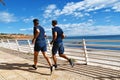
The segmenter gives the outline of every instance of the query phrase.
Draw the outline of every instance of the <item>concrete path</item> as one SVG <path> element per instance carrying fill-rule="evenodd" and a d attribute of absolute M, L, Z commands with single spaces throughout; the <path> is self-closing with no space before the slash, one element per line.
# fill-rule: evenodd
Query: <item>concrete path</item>
<path fill-rule="evenodd" d="M 40 64 L 38 64 L 38 68 L 39 69 L 35 70 L 30 66 L 34 63 L 33 62 L 26 59 L 23 59 L 23 58 L 12 55 L 9 54 L 4 52 L 0 51 L 0 80 L 92 80 L 92 78 L 84 76 L 81 76 L 77 74 L 67 71 L 60 69 L 62 70 L 58 70 L 54 71 L 52 75 L 50 75 L 50 71 L 48 65 Z"/>
<path fill-rule="evenodd" d="M 57 70 L 54 70 L 53 74 L 51 75 L 50 76 L 50 71 L 48 66 L 45 61 L 44 58 L 40 57 L 41 61 L 41 64 L 39 61 L 38 65 L 38 69 L 36 70 L 34 70 L 31 66 L 33 63 L 33 61 L 28 59 L 23 58 L 23 57 L 10 54 L 8 52 L 0 51 L 0 80 L 120 80 L 120 71 L 116 70 L 110 69 L 99 67 L 94 66 L 82 65 L 76 64 L 75 67 L 71 68 L 71 66 L 67 63 L 62 61 Z M 32 56 L 31 59 L 33 59 Z M 29 55 L 28 56 L 29 58 Z"/>

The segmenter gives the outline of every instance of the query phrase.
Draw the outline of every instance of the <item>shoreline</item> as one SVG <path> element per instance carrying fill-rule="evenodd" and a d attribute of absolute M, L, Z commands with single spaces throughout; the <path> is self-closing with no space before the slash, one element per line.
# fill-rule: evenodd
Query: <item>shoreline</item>
<path fill-rule="evenodd" d="M 0 38 L 3 39 L 32 39 L 33 36 L 31 35 L 17 34 L 3 34 L 1 35 L 0 33 Z"/>

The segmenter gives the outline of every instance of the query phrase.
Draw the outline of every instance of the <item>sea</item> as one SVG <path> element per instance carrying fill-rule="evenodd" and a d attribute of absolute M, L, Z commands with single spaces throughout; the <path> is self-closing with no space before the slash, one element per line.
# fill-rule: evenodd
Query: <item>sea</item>
<path fill-rule="evenodd" d="M 79 44 L 83 44 L 82 43 L 81 41 L 84 39 L 85 40 L 119 40 L 119 42 L 93 42 L 95 41 L 91 42 L 86 42 L 86 44 L 94 44 L 107 45 L 107 47 L 103 47 L 93 46 L 86 46 L 87 48 L 96 49 L 112 50 L 120 50 L 120 35 L 98 35 L 94 36 L 66 36 L 66 37 L 63 41 L 64 43 L 69 42 L 72 42 L 70 43 L 75 45 L 70 45 L 69 44 L 65 45 L 65 43 L 64 45 L 68 47 L 79 48 L 84 47 L 80 45 L 79 47 Z M 28 43 L 28 42 L 24 40 L 21 40 L 17 42 L 21 45 L 24 45 Z M 46 39 L 50 41 L 51 41 L 51 38 Z M 113 46 L 119 46 L 117 47 L 111 47 Z M 74 44 L 78 44 L 76 45 Z M 31 43 L 31 40 L 30 41 Z"/>
<path fill-rule="evenodd" d="M 120 35 L 96 35 L 94 36 L 67 36 L 66 39 L 97 39 L 110 40 L 120 40 Z"/>
<path fill-rule="evenodd" d="M 118 40 L 119 42 L 93 42 L 95 41 L 91 42 L 86 42 L 86 44 L 97 44 L 98 46 L 98 44 L 102 45 L 106 45 L 108 47 L 103 47 L 93 46 L 95 47 L 91 46 L 86 46 L 87 48 L 98 49 L 111 50 L 120 50 L 120 39 L 120 35 L 97 35 L 95 36 L 69 36 L 65 38 L 64 42 L 69 41 L 81 41 L 84 39 L 85 40 L 100 40 L 98 41 L 107 40 Z M 75 46 L 72 46 L 68 45 L 68 47 L 78 47 L 76 48 L 81 47 L 83 46 L 77 46 L 79 45 Z M 111 47 L 113 46 L 119 46 L 117 47 Z M 76 42 L 73 42 L 74 45 Z M 79 42 L 80 43 L 78 44 L 83 44 L 81 43 Z M 78 43 L 78 42 L 77 42 L 77 43 Z"/>

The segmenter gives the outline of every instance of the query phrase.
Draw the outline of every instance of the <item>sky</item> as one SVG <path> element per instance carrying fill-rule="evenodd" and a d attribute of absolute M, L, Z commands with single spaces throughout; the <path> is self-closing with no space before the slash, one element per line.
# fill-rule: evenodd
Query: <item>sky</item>
<path fill-rule="evenodd" d="M 120 0 L 4 0 L 5 6 L 0 3 L 0 33 L 14 33 L 29 34 L 33 34 L 33 24 L 32 20 L 37 17 L 40 21 L 40 25 L 43 26 L 48 36 L 52 35 L 51 30 L 52 27 L 51 22 L 53 20 L 57 20 L 58 22 L 58 26 L 62 28 L 66 36 L 74 36 L 93 35 L 120 35 Z"/>

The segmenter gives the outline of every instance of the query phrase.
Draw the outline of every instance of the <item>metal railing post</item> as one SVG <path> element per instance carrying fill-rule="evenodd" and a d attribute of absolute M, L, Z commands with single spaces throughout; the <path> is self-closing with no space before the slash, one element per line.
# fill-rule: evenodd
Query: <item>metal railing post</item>
<path fill-rule="evenodd" d="M 83 39 L 83 48 L 85 56 L 85 60 L 87 66 L 88 63 L 88 57 L 86 45 L 85 39 Z"/>
<path fill-rule="evenodd" d="M 33 51 L 30 41 L 31 40 L 27 40 L 27 41 L 32 53 L 33 53 Z"/>
<path fill-rule="evenodd" d="M 47 39 L 47 44 L 49 48 L 50 51 L 51 49 L 51 47 L 49 39 Z"/>
<path fill-rule="evenodd" d="M 17 40 L 18 39 L 15 39 L 17 47 L 17 50 L 20 51 L 19 44 Z"/>
<path fill-rule="evenodd" d="M 3 39 L 1 39 L 2 47 L 5 48 L 4 44 Z"/>
<path fill-rule="evenodd" d="M 11 49 L 10 44 L 10 42 L 8 38 L 7 40 L 8 44 L 8 48 Z"/>
<path fill-rule="evenodd" d="M 50 43 L 49 39 L 47 39 L 47 43 L 50 53 L 51 58 L 52 56 L 52 47 Z"/>
<path fill-rule="evenodd" d="M 1 38 L 0 41 L 0 48 L 2 44 Z"/>
<path fill-rule="evenodd" d="M 0 39 L 0 47 L 2 47 L 2 39 Z"/>

